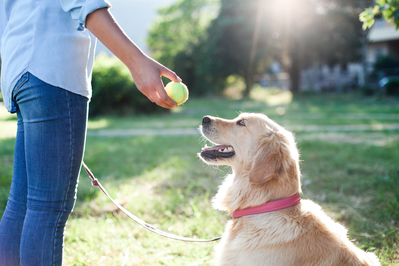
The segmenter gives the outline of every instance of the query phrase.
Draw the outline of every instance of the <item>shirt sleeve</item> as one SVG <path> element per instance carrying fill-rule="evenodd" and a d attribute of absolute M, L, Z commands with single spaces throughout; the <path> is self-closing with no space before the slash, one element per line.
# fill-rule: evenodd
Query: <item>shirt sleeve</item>
<path fill-rule="evenodd" d="M 4 5 L 4 1 L 2 0 L 0 0 L 0 51 L 1 49 L 1 41 L 3 33 L 7 23 L 5 12 Z"/>
<path fill-rule="evenodd" d="M 84 31 L 86 28 L 86 18 L 89 14 L 98 9 L 107 7 L 111 7 L 110 1 L 106 0 L 60 0 L 61 5 L 63 10 L 66 12 L 70 13 L 70 14 L 72 18 L 73 19 L 78 21 L 78 25 L 77 30 L 80 31 Z"/>

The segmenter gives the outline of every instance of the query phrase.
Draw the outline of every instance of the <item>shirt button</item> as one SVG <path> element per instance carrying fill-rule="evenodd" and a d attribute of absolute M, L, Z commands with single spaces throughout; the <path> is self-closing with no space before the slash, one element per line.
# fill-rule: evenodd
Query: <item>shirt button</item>
<path fill-rule="evenodd" d="M 80 22 L 77 28 L 77 31 L 85 31 L 85 27 L 84 23 L 81 22 L 81 24 Z"/>

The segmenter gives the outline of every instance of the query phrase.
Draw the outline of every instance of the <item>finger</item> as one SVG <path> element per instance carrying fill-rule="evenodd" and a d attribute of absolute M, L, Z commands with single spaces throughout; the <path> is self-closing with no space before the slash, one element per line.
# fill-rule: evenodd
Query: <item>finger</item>
<path fill-rule="evenodd" d="M 159 86 L 155 89 L 157 89 L 157 93 L 162 101 L 169 105 L 173 106 L 173 108 L 177 107 L 177 103 L 172 99 L 170 98 L 165 89 L 162 82 L 162 79 L 160 79 L 160 85 L 162 86 Z"/>
<path fill-rule="evenodd" d="M 147 97 L 152 103 L 156 103 L 155 102 L 151 95 L 148 95 Z"/>
<path fill-rule="evenodd" d="M 175 82 L 180 82 L 183 80 L 179 77 L 178 77 L 176 73 L 172 71 L 165 67 L 163 67 L 160 72 L 161 75 L 166 77 Z"/>
<path fill-rule="evenodd" d="M 177 103 L 172 100 L 166 93 L 162 85 L 160 83 L 158 87 L 157 85 L 157 89 L 153 89 L 149 90 L 149 92 L 155 103 L 160 106 L 165 108 L 172 109 L 176 107 L 177 107 Z M 159 88 L 160 86 L 161 88 L 161 89 Z"/>
<path fill-rule="evenodd" d="M 160 106 L 165 108 L 172 109 L 176 107 L 177 107 L 177 103 L 172 100 L 167 94 L 163 86 L 162 80 L 160 79 L 159 78 L 159 83 L 145 86 L 139 88 L 140 92 L 142 92 L 151 102 L 155 103 Z"/>

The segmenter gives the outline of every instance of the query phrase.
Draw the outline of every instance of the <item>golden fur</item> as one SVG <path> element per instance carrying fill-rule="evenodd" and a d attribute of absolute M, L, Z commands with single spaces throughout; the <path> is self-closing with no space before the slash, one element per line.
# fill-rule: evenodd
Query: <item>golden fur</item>
<path fill-rule="evenodd" d="M 230 220 L 227 225 L 221 241 L 216 248 L 216 265 L 271 265 L 282 266 L 315 265 L 319 266 L 326 265 L 381 265 L 374 253 L 367 253 L 355 246 L 347 237 L 347 230 L 341 225 L 331 219 L 322 211 L 321 207 L 310 200 L 301 200 L 300 204 L 278 211 L 246 216 Z M 263 114 L 254 114 L 244 113 L 232 121 L 219 118 L 211 117 L 201 127 L 201 132 L 211 143 L 226 145 L 233 147 L 235 152 L 234 156 L 227 158 L 208 158 L 201 153 L 200 157 L 205 163 L 215 165 L 228 165 L 232 167 L 232 174 L 228 175 L 219 190 L 213 201 L 214 207 L 232 214 L 235 210 L 260 205 L 270 201 L 288 197 L 301 191 L 299 160 L 299 155 L 292 132 L 286 130 Z"/>

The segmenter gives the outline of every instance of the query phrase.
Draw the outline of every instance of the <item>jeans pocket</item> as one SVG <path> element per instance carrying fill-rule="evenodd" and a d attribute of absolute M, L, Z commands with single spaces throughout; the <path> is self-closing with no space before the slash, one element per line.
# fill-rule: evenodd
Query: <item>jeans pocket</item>
<path fill-rule="evenodd" d="M 18 81 L 13 90 L 12 95 L 12 99 L 15 103 L 16 102 L 15 100 L 15 96 L 19 90 L 29 79 L 29 72 L 25 72 L 27 73 L 24 73 Z"/>

